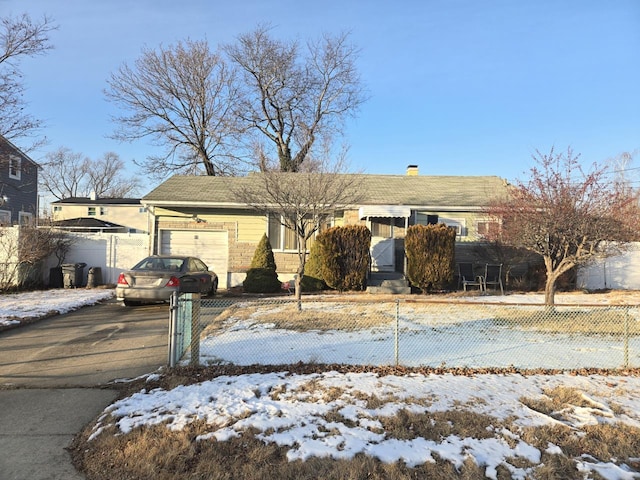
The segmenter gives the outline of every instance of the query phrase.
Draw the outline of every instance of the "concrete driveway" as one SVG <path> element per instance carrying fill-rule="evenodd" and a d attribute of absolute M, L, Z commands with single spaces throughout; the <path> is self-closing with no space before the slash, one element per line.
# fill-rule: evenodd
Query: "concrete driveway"
<path fill-rule="evenodd" d="M 118 393 L 111 382 L 136 377 L 153 372 L 167 363 L 168 305 L 155 305 L 127 308 L 113 300 L 102 304 L 83 308 L 74 312 L 49 318 L 33 324 L 0 333 L 0 477 L 4 480 L 71 480 L 85 478 L 72 467 L 70 456 L 66 450 L 75 435 L 117 397 Z"/>

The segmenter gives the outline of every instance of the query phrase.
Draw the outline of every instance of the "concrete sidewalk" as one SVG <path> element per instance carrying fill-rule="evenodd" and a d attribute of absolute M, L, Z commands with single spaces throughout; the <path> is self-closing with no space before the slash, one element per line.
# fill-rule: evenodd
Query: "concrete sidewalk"
<path fill-rule="evenodd" d="M 0 390 L 0 477 L 4 480 L 81 480 L 85 478 L 75 470 L 72 464 L 70 455 L 65 449 L 70 446 L 73 438 L 87 424 L 100 414 L 102 410 L 114 401 L 117 395 L 116 390 L 87 388 L 72 388 L 68 389 L 30 389 Z"/>

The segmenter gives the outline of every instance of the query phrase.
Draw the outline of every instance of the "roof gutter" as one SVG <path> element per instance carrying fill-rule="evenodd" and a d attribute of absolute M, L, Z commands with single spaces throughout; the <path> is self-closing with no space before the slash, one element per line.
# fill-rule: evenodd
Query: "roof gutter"
<path fill-rule="evenodd" d="M 164 207 L 168 208 L 172 207 L 193 208 L 233 208 L 247 210 L 255 210 L 252 206 L 245 203 L 233 202 L 218 203 L 210 202 L 176 201 L 147 201 L 143 199 L 140 203 L 146 207 Z M 416 211 L 453 212 L 479 212 L 485 209 L 487 206 L 461 206 L 425 205 L 397 205 L 404 209 L 408 209 Z M 336 206 L 337 209 L 349 209 L 358 210 L 359 206 Z M 375 206 L 375 205 L 364 203 L 358 205 L 369 206 Z"/>

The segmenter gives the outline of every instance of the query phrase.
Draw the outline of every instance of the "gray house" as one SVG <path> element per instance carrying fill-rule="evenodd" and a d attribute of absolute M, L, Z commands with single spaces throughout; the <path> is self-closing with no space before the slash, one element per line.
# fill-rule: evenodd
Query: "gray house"
<path fill-rule="evenodd" d="M 38 164 L 31 159 L 8 140 L 0 135 L 0 226 L 27 225 L 35 223 L 38 212 L 38 194 L 37 190 L 38 180 Z"/>

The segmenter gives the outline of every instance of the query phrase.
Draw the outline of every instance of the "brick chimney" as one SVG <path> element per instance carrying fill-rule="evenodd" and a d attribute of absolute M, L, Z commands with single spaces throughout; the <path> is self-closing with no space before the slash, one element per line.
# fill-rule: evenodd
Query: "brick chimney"
<path fill-rule="evenodd" d="M 408 165 L 407 168 L 406 174 L 410 176 L 417 176 L 419 173 L 418 169 L 418 165 Z"/>

